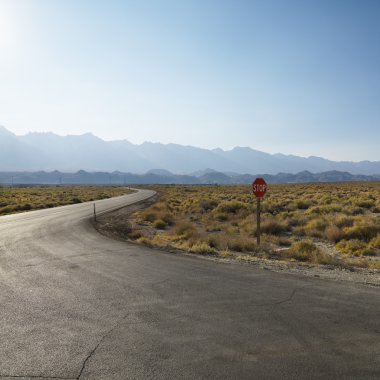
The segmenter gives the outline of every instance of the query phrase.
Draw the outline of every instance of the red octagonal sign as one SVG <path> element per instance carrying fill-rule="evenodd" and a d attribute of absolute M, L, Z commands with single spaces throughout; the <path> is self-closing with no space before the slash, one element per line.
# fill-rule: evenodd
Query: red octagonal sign
<path fill-rule="evenodd" d="M 263 178 L 256 178 L 252 185 L 254 195 L 258 198 L 263 198 L 267 190 L 267 184 Z"/>

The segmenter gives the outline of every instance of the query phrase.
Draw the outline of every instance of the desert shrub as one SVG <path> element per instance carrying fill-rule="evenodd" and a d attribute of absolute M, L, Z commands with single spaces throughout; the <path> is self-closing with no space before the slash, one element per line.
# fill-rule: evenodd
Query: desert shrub
<path fill-rule="evenodd" d="M 342 240 L 335 245 L 336 249 L 342 253 L 345 254 L 357 256 L 370 255 L 372 254 L 371 249 L 368 248 L 366 243 L 356 239 L 351 239 L 349 240 Z"/>
<path fill-rule="evenodd" d="M 298 261 L 316 263 L 314 264 L 331 265 L 341 265 L 341 260 L 337 258 L 327 254 L 318 249 L 318 247 L 310 240 L 304 240 L 293 243 L 290 249 L 279 252 L 283 257 L 294 259 Z"/>
<path fill-rule="evenodd" d="M 197 230 L 193 223 L 182 221 L 178 223 L 177 223 L 173 230 L 174 235 L 180 236 L 186 239 L 196 236 L 197 232 Z"/>
<path fill-rule="evenodd" d="M 136 241 L 137 243 L 145 245 L 149 247 L 152 247 L 153 245 L 152 240 L 148 238 L 143 236 L 139 238 Z"/>
<path fill-rule="evenodd" d="M 346 207 L 341 211 L 348 215 L 353 215 L 353 216 L 357 215 L 361 215 L 365 213 L 365 210 L 363 208 L 359 207 Z"/>
<path fill-rule="evenodd" d="M 321 232 L 325 230 L 328 224 L 326 220 L 327 219 L 318 218 L 310 220 L 305 227 L 306 230 L 316 230 Z"/>
<path fill-rule="evenodd" d="M 132 230 L 128 235 L 128 238 L 132 240 L 136 240 L 144 236 L 143 232 L 141 230 L 136 229 Z"/>
<path fill-rule="evenodd" d="M 314 203 L 310 200 L 301 200 L 303 199 L 296 201 L 295 204 L 296 208 L 301 210 L 305 210 L 312 206 L 313 204 Z"/>
<path fill-rule="evenodd" d="M 213 234 L 207 237 L 207 243 L 213 248 L 220 250 L 226 250 L 228 247 L 228 237 L 224 234 Z"/>
<path fill-rule="evenodd" d="M 306 214 L 310 215 L 311 214 L 317 214 L 321 215 L 333 213 L 342 211 L 342 206 L 337 204 L 329 204 L 327 205 L 317 205 L 309 208 L 306 212 Z"/>
<path fill-rule="evenodd" d="M 291 248 L 287 251 L 287 255 L 290 257 L 295 259 L 299 261 L 312 261 L 313 256 L 319 251 L 315 244 L 310 240 L 302 240 L 292 244 Z"/>
<path fill-rule="evenodd" d="M 226 250 L 221 252 L 220 251 L 219 256 L 222 258 L 229 258 L 234 257 L 233 253 L 229 252 L 231 251 Z"/>
<path fill-rule="evenodd" d="M 142 220 L 153 223 L 157 218 L 157 214 L 154 212 L 150 211 L 146 211 L 141 213 Z"/>
<path fill-rule="evenodd" d="M 207 224 L 205 228 L 206 232 L 217 232 L 221 231 L 221 229 L 220 225 L 215 223 L 210 223 L 212 224 Z"/>
<path fill-rule="evenodd" d="M 364 250 L 363 255 L 364 256 L 377 256 L 378 253 L 376 249 L 371 249 L 370 247 L 366 247 L 368 248 Z"/>
<path fill-rule="evenodd" d="M 174 224 L 175 222 L 174 216 L 171 213 L 165 212 L 161 215 L 161 220 L 165 222 L 169 226 Z"/>
<path fill-rule="evenodd" d="M 289 208 L 291 208 L 288 202 L 283 201 L 285 202 L 276 201 L 278 202 L 271 201 L 269 202 L 263 202 L 262 207 L 262 211 L 273 215 L 276 215 L 282 212 L 287 211 L 288 211 Z"/>
<path fill-rule="evenodd" d="M 261 224 L 261 232 L 263 233 L 275 235 L 280 234 L 286 231 L 287 231 L 287 226 L 286 222 L 275 218 L 272 218 L 268 219 L 264 219 Z"/>
<path fill-rule="evenodd" d="M 378 235 L 371 240 L 368 245 L 370 248 L 379 249 L 380 249 L 380 234 Z"/>
<path fill-rule="evenodd" d="M 318 250 L 314 256 L 314 263 L 325 265 L 344 266 L 344 265 L 341 259 L 325 253 L 319 250 Z"/>
<path fill-rule="evenodd" d="M 199 205 L 202 212 L 207 212 L 213 210 L 218 204 L 218 202 L 217 201 L 208 199 L 209 200 L 202 200 Z"/>
<path fill-rule="evenodd" d="M 153 226 L 157 229 L 159 229 L 164 230 L 167 226 L 168 225 L 165 221 L 161 219 L 157 219 L 153 224 Z"/>
<path fill-rule="evenodd" d="M 292 241 L 289 237 L 285 236 L 280 236 L 263 234 L 261 239 L 267 243 L 269 243 L 274 244 L 279 246 L 286 247 L 290 246 L 292 243 Z"/>
<path fill-rule="evenodd" d="M 373 200 L 367 199 L 359 199 L 354 202 L 354 206 L 355 206 L 368 209 L 373 208 L 375 206 L 375 202 Z"/>
<path fill-rule="evenodd" d="M 130 222 L 126 221 L 119 221 L 119 222 L 112 225 L 109 229 L 112 231 L 118 233 L 116 234 L 122 237 L 127 238 L 128 236 L 132 231 L 132 226 Z"/>
<path fill-rule="evenodd" d="M 326 228 L 328 224 L 326 220 L 322 218 L 317 218 L 309 221 L 302 229 L 303 233 L 306 235 L 316 237 L 322 237 Z"/>
<path fill-rule="evenodd" d="M 348 239 L 357 239 L 365 241 L 369 241 L 373 238 L 380 233 L 380 225 L 378 224 L 365 224 L 361 225 L 355 225 L 352 227 L 345 228 L 344 231 L 345 237 Z"/>
<path fill-rule="evenodd" d="M 235 214 L 236 213 L 240 210 L 243 209 L 247 209 L 247 205 L 239 201 L 227 201 L 229 202 L 220 203 L 216 210 L 223 213 L 231 213 Z"/>
<path fill-rule="evenodd" d="M 304 216 L 297 213 L 294 213 L 287 219 L 286 220 L 289 227 L 293 227 L 302 226 L 306 225 L 308 221 Z"/>
<path fill-rule="evenodd" d="M 75 204 L 82 203 L 82 200 L 81 199 L 77 197 L 73 197 L 71 201 L 72 204 Z M 99 198 L 102 199 L 104 198 Z"/>
<path fill-rule="evenodd" d="M 229 215 L 227 213 L 223 212 L 218 212 L 215 216 L 218 221 L 227 221 L 229 219 Z"/>
<path fill-rule="evenodd" d="M 210 247 L 208 243 L 204 242 L 198 242 L 190 247 L 189 251 L 193 253 L 204 254 L 214 255 L 217 254 L 217 250 L 214 248 Z"/>
<path fill-rule="evenodd" d="M 328 240 L 335 243 L 342 239 L 344 235 L 343 231 L 338 227 L 334 225 L 331 225 L 326 228 L 324 232 L 324 237 Z"/>
<path fill-rule="evenodd" d="M 349 227 L 353 226 L 354 222 L 354 218 L 350 216 L 343 215 L 339 215 L 334 219 L 334 223 L 337 227 L 341 228 L 345 227 Z"/>
<path fill-rule="evenodd" d="M 13 207 L 9 206 L 7 206 L 0 209 L 0 214 L 6 214 L 14 212 L 14 211 Z"/>
<path fill-rule="evenodd" d="M 253 252 L 257 251 L 257 245 L 255 240 L 251 238 L 245 237 L 239 237 L 237 238 L 232 238 L 228 239 L 227 244 L 227 248 L 232 251 L 243 252 Z"/>
<path fill-rule="evenodd" d="M 27 211 L 32 209 L 32 205 L 28 203 L 25 204 L 21 205 L 19 205 L 15 206 L 14 209 L 16 211 Z"/>

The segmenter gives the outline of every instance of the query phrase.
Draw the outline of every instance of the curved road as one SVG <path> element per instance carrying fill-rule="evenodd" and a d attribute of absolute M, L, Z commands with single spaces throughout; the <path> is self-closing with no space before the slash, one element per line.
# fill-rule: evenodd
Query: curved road
<path fill-rule="evenodd" d="M 380 293 L 378 288 L 275 273 L 243 265 L 229 265 L 187 256 L 170 254 L 111 240 L 96 233 L 89 221 L 93 211 L 91 202 L 77 205 L 0 217 L 0 379 L 24 378 L 65 379 L 380 379 Z M 96 202 L 98 211 L 104 211 L 150 197 L 152 192 L 140 191 L 134 194 Z"/>

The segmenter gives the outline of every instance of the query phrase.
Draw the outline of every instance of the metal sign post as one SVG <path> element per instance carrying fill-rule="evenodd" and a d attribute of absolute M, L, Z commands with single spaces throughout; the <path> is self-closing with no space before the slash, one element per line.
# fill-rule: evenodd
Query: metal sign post
<path fill-rule="evenodd" d="M 257 245 L 260 246 L 261 225 L 261 198 L 263 198 L 267 190 L 267 185 L 264 179 L 262 178 L 256 178 L 252 185 L 253 194 L 256 196 L 257 200 L 257 208 L 256 212 L 257 216 L 257 229 L 256 233 L 257 239 Z"/>
<path fill-rule="evenodd" d="M 261 229 L 260 225 L 261 213 L 260 205 L 261 203 L 261 199 L 259 198 L 257 198 L 257 231 L 257 245 L 260 246 L 260 241 Z"/>

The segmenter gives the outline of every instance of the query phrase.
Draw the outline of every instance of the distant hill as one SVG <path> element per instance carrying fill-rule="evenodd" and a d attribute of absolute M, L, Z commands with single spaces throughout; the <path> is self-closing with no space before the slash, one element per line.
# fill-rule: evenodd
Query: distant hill
<path fill-rule="evenodd" d="M 143 174 L 149 171 L 149 175 L 165 176 L 164 170 L 198 177 L 197 174 L 218 176 L 215 172 L 224 173 L 228 176 L 232 176 L 236 173 L 266 173 L 273 175 L 280 172 L 294 174 L 304 171 L 315 173 L 335 171 L 348 172 L 354 174 L 372 175 L 380 174 L 380 161 L 372 162 L 368 161 L 356 162 L 337 162 L 317 157 L 302 157 L 280 154 L 270 154 L 247 147 L 236 147 L 231 150 L 214 149 L 210 150 L 175 144 L 166 144 L 146 142 L 140 145 L 136 145 L 124 140 L 107 142 L 89 133 L 78 136 L 61 136 L 51 133 L 31 133 L 18 137 L 0 125 L 0 171 L 54 171 L 75 172 L 81 169 L 91 172 L 103 171 L 108 172 L 118 171 Z"/>
<path fill-rule="evenodd" d="M 268 183 L 310 183 L 333 182 L 366 181 L 380 181 L 380 176 L 353 175 L 347 172 L 332 171 L 319 173 L 312 173 L 307 171 L 303 171 L 296 174 L 284 173 L 280 173 L 275 175 L 265 174 L 261 174 L 229 175 L 228 173 L 214 172 L 208 172 L 199 176 L 181 175 L 174 174 L 165 170 L 162 171 L 157 169 L 143 174 L 139 174 L 116 172 L 88 172 L 83 170 L 73 173 L 66 173 L 57 171 L 49 172 L 42 171 L 36 172 L 0 172 L 0 186 L 21 185 L 31 185 L 35 184 L 50 185 L 87 184 L 85 185 L 124 185 L 147 184 L 214 184 L 218 185 L 241 184 L 251 184 L 256 177 L 264 177 Z"/>

